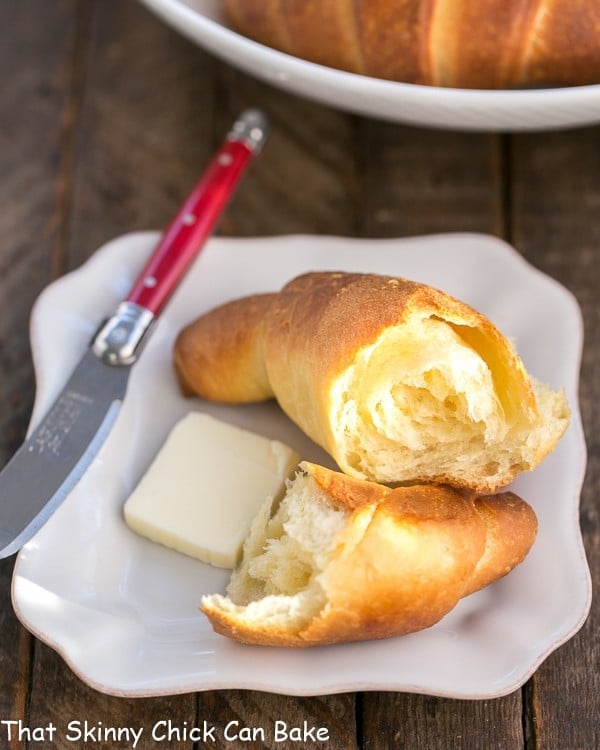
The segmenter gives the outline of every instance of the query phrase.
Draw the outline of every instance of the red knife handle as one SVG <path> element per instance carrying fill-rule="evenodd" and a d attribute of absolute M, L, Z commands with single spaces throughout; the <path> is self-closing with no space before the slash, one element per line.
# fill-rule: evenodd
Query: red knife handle
<path fill-rule="evenodd" d="M 267 119 L 259 110 L 247 110 L 237 120 L 201 178 L 161 238 L 126 298 L 121 303 L 113 315 L 105 321 L 95 335 L 91 343 L 94 353 L 110 365 L 130 365 L 136 360 L 152 325 L 210 235 L 252 157 L 261 150 L 267 134 Z"/>
<path fill-rule="evenodd" d="M 240 179 L 252 155 L 252 151 L 246 144 L 239 141 L 229 141 L 222 145 L 207 170 L 165 232 L 125 300 L 135 303 L 158 315 L 211 233 L 229 198 Z"/>
<path fill-rule="evenodd" d="M 168 227 L 125 300 L 136 304 L 148 310 L 155 315 L 159 314 L 210 235 L 237 185 L 244 173 L 256 149 L 247 139 L 238 137 L 234 129 L 217 151 L 207 169 Z"/>

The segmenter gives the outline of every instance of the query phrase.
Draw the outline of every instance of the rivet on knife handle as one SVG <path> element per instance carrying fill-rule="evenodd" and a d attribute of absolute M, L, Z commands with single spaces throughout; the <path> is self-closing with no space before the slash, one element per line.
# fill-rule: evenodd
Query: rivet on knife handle
<path fill-rule="evenodd" d="M 137 359 L 153 323 L 210 235 L 250 161 L 251 157 L 260 151 L 266 139 L 268 128 L 267 118 L 260 110 L 252 109 L 244 111 L 233 126 L 203 175 L 165 232 L 126 298 L 96 334 L 92 343 L 93 352 L 110 365 L 130 365 Z"/>

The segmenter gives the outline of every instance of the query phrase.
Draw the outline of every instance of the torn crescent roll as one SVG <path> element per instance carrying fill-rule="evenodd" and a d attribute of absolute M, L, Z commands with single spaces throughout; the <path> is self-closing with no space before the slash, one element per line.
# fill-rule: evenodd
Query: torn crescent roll
<path fill-rule="evenodd" d="M 277 509 L 268 501 L 256 517 L 244 547 L 241 563 L 232 575 L 226 596 L 216 594 L 202 597 L 202 609 L 217 632 L 244 643 L 296 647 L 385 638 L 421 630 L 438 622 L 464 597 L 505 575 L 524 559 L 536 537 L 537 521 L 531 506 L 512 493 L 478 497 L 470 491 L 432 485 L 391 488 L 359 480 L 304 461 Z"/>
<path fill-rule="evenodd" d="M 555 392 L 528 376 L 523 363 L 505 336 L 483 315 L 449 295 L 425 285 L 398 278 L 368 274 L 308 273 L 289 282 L 278 294 L 258 295 L 228 303 L 199 318 L 180 333 L 174 348 L 175 367 L 184 391 L 215 401 L 240 403 L 275 397 L 284 411 L 304 432 L 330 454 L 344 473 L 376 482 L 436 481 L 488 492 L 507 484 L 521 471 L 533 469 L 554 448 L 568 425 L 569 412 L 563 391 Z"/>

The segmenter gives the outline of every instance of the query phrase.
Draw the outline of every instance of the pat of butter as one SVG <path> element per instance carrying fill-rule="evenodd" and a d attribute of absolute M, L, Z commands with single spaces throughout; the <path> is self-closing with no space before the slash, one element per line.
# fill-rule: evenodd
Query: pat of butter
<path fill-rule="evenodd" d="M 300 457 L 288 446 L 225 423 L 206 414 L 190 413 L 174 426 L 163 446 L 124 506 L 125 519 L 130 528 L 141 535 L 183 553 L 220 567 L 235 567 L 253 518 L 267 497 L 283 494 L 286 478 L 291 475 Z"/>

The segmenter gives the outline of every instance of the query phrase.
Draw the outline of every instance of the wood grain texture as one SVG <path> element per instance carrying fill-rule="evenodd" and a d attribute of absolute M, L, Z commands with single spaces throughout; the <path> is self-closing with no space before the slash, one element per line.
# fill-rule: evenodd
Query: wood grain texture
<path fill-rule="evenodd" d="M 194 750 L 194 741 L 185 738 L 184 729 L 197 725 L 197 708 L 194 694 L 129 700 L 104 694 L 84 684 L 52 650 L 45 646 L 38 646 L 31 681 L 32 688 L 27 722 L 29 727 L 44 727 L 50 720 L 57 728 L 53 742 L 36 745 L 57 750 L 68 750 L 74 747 L 119 750 L 131 750 L 133 734 L 122 731 L 120 736 L 103 733 L 112 729 L 143 729 L 135 750 L 155 750 L 159 748 L 183 750 Z M 170 726 L 163 723 L 170 721 Z"/>
<path fill-rule="evenodd" d="M 364 695 L 364 731 L 365 737 L 364 750 L 386 750 L 391 747 L 411 749 L 426 748 L 430 750 L 480 750 L 484 748 L 502 748 L 508 750 L 515 750 L 525 747 L 520 719 L 521 701 L 519 691 L 501 699 L 481 701 L 462 701 L 417 695 L 385 694 Z"/>
<path fill-rule="evenodd" d="M 3 114 L 0 135 L 1 180 L 0 185 L 0 297 L 11 304 L 4 304 L 0 318 L 0 398 L 3 404 L 9 404 L 11 417 L 7 419 L 4 409 L 0 417 L 0 464 L 4 463 L 22 441 L 32 404 L 33 377 L 27 336 L 22 333 L 27 330 L 30 309 L 37 295 L 58 272 L 57 261 L 61 251 L 65 189 L 71 145 L 71 125 L 74 90 L 74 59 L 78 53 L 77 35 L 82 20 L 77 2 L 61 2 L 56 8 L 40 10 L 35 0 L 15 4 L 11 17 L 10 33 L 6 34 L 0 47 L 0 106 Z M 45 60 L 43 65 L 19 65 L 23 48 L 32 60 Z"/>
<path fill-rule="evenodd" d="M 574 293 L 582 311 L 584 331 L 584 347 L 581 366 L 580 403 L 588 453 L 588 468 L 581 498 L 580 517 L 586 554 L 595 587 L 600 579 L 600 515 L 598 501 L 600 490 L 600 208 L 600 127 L 577 131 L 546 134 L 522 135 L 514 138 L 511 156 L 513 242 L 530 262 L 563 284 Z M 587 623 L 576 637 L 560 648 L 538 669 L 532 680 L 530 711 L 536 746 L 544 748 L 566 748 L 580 750 L 600 746 L 600 604 L 595 597 Z"/>
<path fill-rule="evenodd" d="M 86 88 L 82 93 L 75 136 L 75 169 L 70 188 L 68 251 L 67 267 L 76 267 L 105 242 L 125 232 L 164 228 L 203 171 L 214 150 L 216 79 L 214 59 L 169 29 L 136 2 L 94 2 L 85 65 Z"/>
<path fill-rule="evenodd" d="M 79 50 L 77 36 L 83 18 L 77 2 L 64 1 L 50 6 L 29 0 L 11 5 L 9 19 L 0 48 L 0 110 L 2 114 L 0 132 L 0 370 L 0 468 L 23 441 L 33 403 L 34 377 L 27 333 L 30 310 L 37 295 L 56 274 L 61 250 L 65 180 L 71 145 L 70 137 L 74 88 L 74 62 Z M 29 679 L 32 638 L 18 622 L 11 607 L 10 589 L 14 557 L 0 561 L 0 718 L 26 718 L 30 686 Z M 4 736 L 3 741 L 11 750 L 24 746 L 17 738 Z M 43 59 L 44 65 L 28 64 Z"/>
<path fill-rule="evenodd" d="M 364 206 L 362 212 L 362 231 L 366 236 L 383 237 L 407 236 L 454 231 L 484 232 L 504 236 L 503 138 L 494 134 L 478 134 L 416 129 L 367 119 L 362 123 L 363 175 Z"/>
<path fill-rule="evenodd" d="M 219 69 L 221 100 L 219 125 L 222 132 L 235 116 L 246 107 L 259 106 L 267 113 L 271 123 L 271 132 L 262 154 L 241 186 L 221 225 L 221 233 L 231 236 L 291 234 L 296 233 L 355 235 L 359 231 L 362 199 L 359 171 L 360 134 L 357 119 L 345 114 L 293 96 L 249 77 L 227 66 L 221 65 Z"/>
<path fill-rule="evenodd" d="M 267 750 L 274 747 L 300 747 L 312 750 L 323 747 L 350 750 L 358 750 L 354 717 L 354 696 L 350 694 L 319 697 L 306 697 L 283 696 L 253 691 L 227 690 L 199 694 L 199 715 L 210 717 L 217 723 L 217 742 L 211 746 L 218 750 Z M 306 724 L 309 729 L 314 728 L 313 734 L 308 734 L 306 742 L 291 738 L 303 736 Z M 327 740 L 312 739 L 320 728 L 327 732 L 322 734 Z M 286 733 L 290 738 L 285 740 Z"/>

